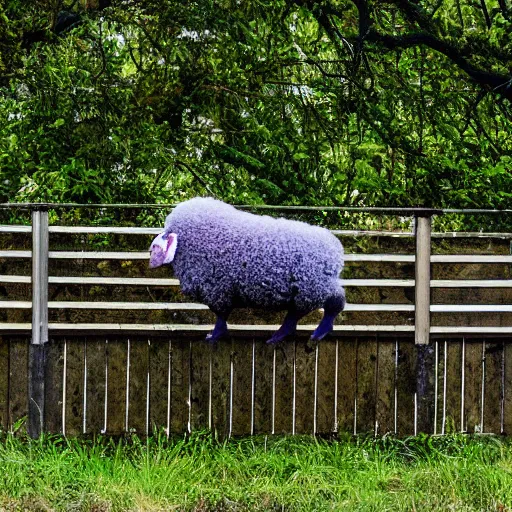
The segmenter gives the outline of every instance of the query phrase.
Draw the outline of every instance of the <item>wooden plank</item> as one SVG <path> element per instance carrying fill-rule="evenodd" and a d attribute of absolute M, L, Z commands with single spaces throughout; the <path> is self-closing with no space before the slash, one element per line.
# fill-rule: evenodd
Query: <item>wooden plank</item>
<path fill-rule="evenodd" d="M 401 436 L 411 435 L 415 433 L 415 404 L 416 382 L 416 350 L 413 341 L 405 340 L 399 340 L 399 346 L 397 370 L 397 434 Z"/>
<path fill-rule="evenodd" d="M 512 435 L 512 345 L 508 339 L 504 345 L 504 396 L 503 419 L 503 433 L 507 436 Z"/>
<path fill-rule="evenodd" d="M 482 420 L 481 416 L 482 412 L 482 386 L 483 364 L 483 345 L 481 341 L 472 341 L 465 339 L 465 381 L 464 386 L 465 390 L 464 397 L 464 431 L 469 433 L 482 432 Z"/>
<path fill-rule="evenodd" d="M 358 338 L 357 351 L 357 391 L 356 414 L 356 433 L 375 433 L 376 393 L 377 350 L 377 342 L 376 338 Z"/>
<path fill-rule="evenodd" d="M 263 340 L 257 340 L 255 345 L 254 392 L 255 399 L 254 414 L 254 434 L 270 433 L 272 428 L 272 407 L 273 385 L 273 361 L 274 347 L 266 344 Z"/>
<path fill-rule="evenodd" d="M 178 302 L 178 303 L 132 302 L 81 301 L 50 301 L 47 306 L 51 309 L 121 310 L 158 310 L 181 311 L 200 311 L 210 309 L 203 304 Z M 485 312 L 502 313 L 512 313 L 512 305 L 502 304 L 479 304 L 471 305 L 457 304 L 449 305 L 430 305 L 430 312 L 439 313 L 481 313 Z M 349 304 L 345 307 L 344 312 L 415 312 L 415 306 L 411 304 Z M 9 309 L 31 309 L 32 301 L 0 301 L 0 308 Z M 433 332 L 438 332 L 440 327 L 435 327 Z M 386 326 L 379 326 L 380 330 Z M 305 330 L 301 327 L 301 331 Z"/>
<path fill-rule="evenodd" d="M 20 428 L 20 423 L 28 415 L 28 361 L 29 339 L 25 337 L 13 337 L 10 339 L 9 362 L 9 428 L 15 431 Z"/>
<path fill-rule="evenodd" d="M 430 434 L 434 432 L 434 406 L 435 402 L 434 391 L 435 387 L 434 384 L 434 363 L 435 359 L 434 355 L 434 346 L 431 344 L 416 345 L 416 427 L 417 433 L 428 433 Z"/>
<path fill-rule="evenodd" d="M 68 332 L 72 333 L 88 331 L 101 332 L 176 332 L 181 333 L 182 331 L 199 333 L 207 333 L 213 329 L 213 324 L 130 324 L 108 323 L 50 323 L 48 328 L 52 331 Z M 414 332 L 414 326 L 406 325 L 334 325 L 333 333 L 349 333 L 347 334 L 386 332 L 391 333 L 409 333 Z M 258 324 L 230 324 L 230 332 L 239 333 L 247 332 L 270 333 L 278 329 L 280 325 Z M 489 333 L 508 334 L 512 333 L 512 327 L 484 327 L 463 328 L 464 332 L 479 333 Z M 0 331 L 30 331 L 31 323 L 0 323 Z M 431 333 L 460 332 L 461 328 L 457 327 L 433 327 Z M 316 328 L 316 324 L 306 325 L 302 324 L 297 327 L 297 333 L 309 333 Z"/>
<path fill-rule="evenodd" d="M 106 227 L 100 226 L 50 226 L 49 229 L 50 233 L 84 234 L 112 233 L 123 234 L 130 234 L 147 235 L 158 234 L 162 232 L 162 228 L 140 227 L 117 227 L 110 226 Z M 30 226 L 17 226 L 20 230 L 20 232 L 26 232 L 30 231 Z"/>
<path fill-rule="evenodd" d="M 124 339 L 114 339 L 108 339 L 106 348 L 108 384 L 107 391 L 107 412 L 106 425 L 107 433 L 118 435 L 126 432 L 126 407 L 127 385 L 127 370 L 128 348 L 128 341 Z"/>
<path fill-rule="evenodd" d="M 191 430 L 201 430 L 208 429 L 210 425 L 210 367 L 212 359 L 212 346 L 207 342 L 198 338 L 190 342 L 191 358 Z"/>
<path fill-rule="evenodd" d="M 111 260 L 148 260 L 148 255 L 147 251 L 127 251 L 123 252 L 113 251 L 49 251 L 49 259 L 75 259 L 79 260 L 88 259 Z M 497 255 L 493 254 L 481 255 L 475 255 L 452 254 L 448 255 L 431 255 L 431 263 L 457 263 L 478 264 L 482 263 L 497 264 L 508 264 L 512 263 L 512 256 L 508 255 Z M 415 263 L 415 254 L 374 254 L 352 253 L 345 253 L 344 258 L 346 262 L 384 262 Z M 0 250 L 0 258 L 21 258 L 30 259 L 32 255 L 31 251 L 15 250 Z"/>
<path fill-rule="evenodd" d="M 251 434 L 252 380 L 253 358 L 253 340 L 233 340 L 233 367 L 234 371 L 233 380 L 233 400 L 232 423 L 232 435 L 247 435 Z"/>
<path fill-rule="evenodd" d="M 147 338 L 135 338 L 130 340 L 129 355 L 129 373 L 128 388 L 129 392 L 128 411 L 128 428 L 129 432 L 134 432 L 140 435 L 148 435 L 148 416 L 148 386 L 149 364 L 149 343 Z"/>
<path fill-rule="evenodd" d="M 4 336 L 0 336 L 0 430 L 7 430 L 9 426 L 9 343 L 8 338 Z"/>
<path fill-rule="evenodd" d="M 295 418 L 294 422 L 296 434 L 314 434 L 316 425 L 315 420 L 315 371 L 317 346 L 311 346 L 307 345 L 307 339 L 301 338 L 296 338 L 294 367 L 295 375 Z"/>
<path fill-rule="evenodd" d="M 170 418 L 169 429 L 171 433 L 183 434 L 188 431 L 189 413 L 189 407 L 188 403 L 189 397 L 190 367 L 190 343 L 188 340 L 172 339 L 171 344 L 171 377 Z"/>
<path fill-rule="evenodd" d="M 187 303 L 183 302 L 169 303 L 143 302 L 124 302 L 102 301 L 50 301 L 47 306 L 51 309 L 80 309 L 103 310 L 159 310 L 182 311 L 198 311 L 209 310 L 208 306 L 197 303 Z M 414 311 L 414 305 L 410 304 L 348 304 L 343 311 L 348 312 L 410 312 Z M 431 310 L 437 312 L 512 312 L 512 306 L 508 305 L 479 305 L 469 306 L 465 305 L 455 306 L 441 305 L 443 306 L 432 306 Z M 0 308 L 11 309 L 31 309 L 32 305 L 32 301 L 17 301 L 10 300 L 6 301 L 0 301 Z"/>
<path fill-rule="evenodd" d="M 447 354 L 445 351 L 446 341 L 435 341 L 435 345 L 437 353 L 437 398 L 435 412 L 436 416 L 435 429 L 435 434 L 440 434 L 444 433 L 446 413 L 446 397 L 445 392 L 446 370 L 445 357 Z"/>
<path fill-rule="evenodd" d="M 336 413 L 337 407 L 336 403 L 337 395 L 337 370 L 336 341 L 331 338 L 319 342 L 318 367 L 317 411 L 317 433 L 324 434 L 333 434 L 337 429 L 337 422 Z"/>
<path fill-rule="evenodd" d="M 231 363 L 232 345 L 231 340 L 221 340 L 213 347 L 212 364 L 212 389 L 211 393 L 212 429 L 220 438 L 225 438 L 229 435 L 230 425 L 230 421 Z"/>
<path fill-rule="evenodd" d="M 63 402 L 64 372 L 64 340 L 60 338 L 51 341 L 46 344 L 45 400 L 45 431 L 52 434 L 63 434 Z"/>
<path fill-rule="evenodd" d="M 149 424 L 150 433 L 155 433 L 167 429 L 168 399 L 170 368 L 170 347 L 169 340 L 165 339 L 155 339 L 151 341 L 150 352 L 150 370 L 150 409 Z"/>
<path fill-rule="evenodd" d="M 446 343 L 446 356 L 445 360 L 446 368 L 446 396 L 445 423 L 443 433 L 451 433 L 463 431 L 461 420 L 462 386 L 462 341 L 451 340 Z"/>
<path fill-rule="evenodd" d="M 357 339 L 339 339 L 338 346 L 338 384 L 337 423 L 338 432 L 347 432 L 353 434 L 355 429 L 355 404 L 357 389 Z"/>
<path fill-rule="evenodd" d="M 213 329 L 213 324 L 149 324 L 87 323 L 62 323 L 49 323 L 49 330 L 56 332 L 82 333 L 86 331 L 92 331 L 96 334 L 102 332 L 121 332 L 125 333 L 136 332 L 152 333 L 159 332 L 176 332 L 207 333 Z M 458 338 L 462 335 L 512 335 L 512 326 L 494 327 L 480 326 L 476 327 L 470 326 L 431 326 L 431 335 L 454 335 Z M 414 332 L 414 326 L 408 325 L 335 325 L 333 330 L 334 334 L 351 336 L 361 334 L 392 333 L 409 334 Z M 245 324 L 230 324 L 230 333 L 269 333 L 278 329 L 280 325 L 262 324 L 255 325 Z M 21 333 L 28 332 L 32 329 L 30 323 L 0 323 L 0 332 Z M 298 325 L 297 332 L 301 334 L 310 332 L 316 328 L 316 324 L 304 325 Z"/>
<path fill-rule="evenodd" d="M 115 285 L 144 286 L 178 286 L 180 282 L 176 279 L 152 278 L 127 278 L 105 277 L 85 277 L 63 276 L 50 276 L 48 279 L 49 284 L 70 284 L 93 285 L 102 285 L 100 286 Z M 2 278 L 2 282 L 26 282 L 24 276 L 0 276 Z M 8 280 L 3 281 L 3 277 Z"/>
<path fill-rule="evenodd" d="M 295 338 L 290 338 L 277 345 L 275 352 L 275 365 L 274 372 L 275 376 L 274 389 L 275 402 L 273 406 L 274 418 L 274 426 L 273 433 L 277 434 L 288 433 L 292 433 L 293 419 L 293 368 L 295 348 Z"/>
<path fill-rule="evenodd" d="M 66 345 L 66 394 L 65 417 L 65 434 L 73 436 L 83 433 L 84 423 L 84 387 L 85 365 L 85 340 L 81 338 L 68 338 Z"/>
<path fill-rule="evenodd" d="M 99 337 L 95 338 L 88 338 L 86 342 L 86 420 L 85 429 L 87 434 L 95 434 L 102 433 L 105 428 L 105 401 L 106 379 L 106 340 Z"/>
<path fill-rule="evenodd" d="M 501 434 L 502 393 L 502 374 L 503 352 L 503 341 L 493 340 L 485 342 L 485 368 L 483 422 L 483 432 L 488 433 Z"/>
<path fill-rule="evenodd" d="M 377 377 L 376 382 L 377 387 L 376 408 L 376 433 L 380 435 L 388 433 L 394 433 L 395 427 L 395 389 L 396 359 L 396 341 L 387 339 L 378 341 Z"/>

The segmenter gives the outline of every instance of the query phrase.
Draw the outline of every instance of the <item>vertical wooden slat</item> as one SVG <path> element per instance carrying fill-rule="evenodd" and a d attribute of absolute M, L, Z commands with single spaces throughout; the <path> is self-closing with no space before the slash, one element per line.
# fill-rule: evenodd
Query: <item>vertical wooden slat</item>
<path fill-rule="evenodd" d="M 191 429 L 196 430 L 207 429 L 209 426 L 209 383 L 210 361 L 212 348 L 210 344 L 202 340 L 197 339 L 191 342 L 190 348 L 191 352 Z"/>
<path fill-rule="evenodd" d="M 227 437 L 229 433 L 230 421 L 229 415 L 230 413 L 230 376 L 231 360 L 232 344 L 230 340 L 222 340 L 215 345 L 213 349 L 212 368 L 212 427 L 216 434 L 223 438 Z"/>
<path fill-rule="evenodd" d="M 189 409 L 188 405 L 190 368 L 190 341 L 174 339 L 171 342 L 171 392 L 170 415 L 170 432 L 181 434 L 187 432 L 188 426 Z"/>
<path fill-rule="evenodd" d="M 314 419 L 315 405 L 314 401 L 315 393 L 315 370 L 316 348 L 306 345 L 306 339 L 300 338 L 296 340 L 295 355 L 295 376 L 296 380 L 295 403 L 295 433 L 300 434 L 314 434 Z"/>
<path fill-rule="evenodd" d="M 147 391 L 149 364 L 149 347 L 148 340 L 144 338 L 134 338 L 130 344 L 130 370 L 128 387 L 129 391 L 128 427 L 130 432 L 135 432 L 139 435 L 145 435 L 147 432 L 146 416 L 147 412 Z"/>
<path fill-rule="evenodd" d="M 375 338 L 358 338 L 357 355 L 357 408 L 356 433 L 367 433 L 375 431 L 376 395 L 377 348 L 377 342 Z"/>
<path fill-rule="evenodd" d="M 395 384 L 395 374 L 396 344 L 395 340 L 378 340 L 377 378 L 376 427 L 377 434 L 382 435 L 387 433 L 394 432 Z"/>
<path fill-rule="evenodd" d="M 434 394 L 435 385 L 434 380 L 435 371 L 434 370 L 435 352 L 433 343 L 416 345 L 416 422 L 415 433 L 434 433 L 434 419 L 435 415 L 434 406 L 435 403 Z"/>
<path fill-rule="evenodd" d="M 336 382 L 336 340 L 328 339 L 330 340 L 322 340 L 319 344 L 318 377 L 317 410 L 317 432 L 321 434 L 330 434 L 334 432 L 337 422 L 335 416 L 335 404 L 336 394 L 335 390 Z"/>
<path fill-rule="evenodd" d="M 415 418 L 415 403 L 416 381 L 416 355 L 414 343 L 409 340 L 404 340 L 400 339 L 398 344 L 399 348 L 398 358 L 397 373 L 397 433 L 401 436 L 414 434 Z"/>
<path fill-rule="evenodd" d="M 126 390 L 128 345 L 127 340 L 121 339 L 109 339 L 106 349 L 107 351 L 107 366 L 108 378 L 107 401 L 107 433 L 112 434 L 121 434 L 125 431 L 126 415 Z"/>
<path fill-rule="evenodd" d="M 446 365 L 446 382 L 445 386 L 446 392 L 446 397 L 445 424 L 443 433 L 448 433 L 459 432 L 463 430 L 461 423 L 462 375 L 462 340 L 448 340 L 446 344 L 446 355 L 445 359 Z"/>
<path fill-rule="evenodd" d="M 482 342 L 466 340 L 465 345 L 465 381 L 464 385 L 465 389 L 464 406 L 464 431 L 470 433 L 481 432 L 481 414 L 482 382 Z"/>
<path fill-rule="evenodd" d="M 506 339 L 504 347 L 504 396 L 503 433 L 508 436 L 512 435 L 512 345 L 509 339 Z"/>
<path fill-rule="evenodd" d="M 441 340 L 436 342 L 437 360 L 437 393 L 435 434 L 440 434 L 444 433 L 445 424 L 446 422 L 445 418 L 446 410 L 445 383 L 445 374 L 446 370 L 445 359 L 445 342 Z"/>
<path fill-rule="evenodd" d="M 0 430 L 7 430 L 9 422 L 8 420 L 9 416 L 9 403 L 8 399 L 9 395 L 9 343 L 6 336 L 0 336 Z"/>
<path fill-rule="evenodd" d="M 253 344 L 251 338 L 233 341 L 234 372 L 233 387 L 233 408 L 232 435 L 247 435 L 251 433 L 251 414 L 252 392 L 252 354 Z"/>
<path fill-rule="evenodd" d="M 487 433 L 501 434 L 501 421 L 502 379 L 503 342 L 496 340 L 494 341 L 487 341 L 485 344 L 485 383 L 484 406 L 483 416 L 484 420 L 483 425 L 483 431 Z"/>
<path fill-rule="evenodd" d="M 105 426 L 105 411 L 106 367 L 106 340 L 99 338 L 88 338 L 86 342 L 86 366 L 87 378 L 86 401 L 86 432 L 90 434 L 101 433 Z"/>
<path fill-rule="evenodd" d="M 263 433 L 267 434 L 271 432 L 272 414 L 272 387 L 273 365 L 273 347 L 267 344 L 263 341 L 257 340 L 255 347 L 255 374 L 254 378 L 255 390 L 254 430 L 255 434 Z"/>
<path fill-rule="evenodd" d="M 85 361 L 85 340 L 74 338 L 67 338 L 66 361 L 67 361 L 66 382 L 66 394 L 65 415 L 66 435 L 77 435 L 83 433 L 83 421 L 84 411 L 83 407 L 84 399 L 84 383 Z"/>
<path fill-rule="evenodd" d="M 354 433 L 355 401 L 357 389 L 357 382 L 356 378 L 357 372 L 357 340 L 340 339 L 338 346 L 338 402 L 337 406 L 338 422 L 338 432 Z"/>
<path fill-rule="evenodd" d="M 21 337 L 13 337 L 10 339 L 9 362 L 9 425 L 10 429 L 14 429 L 22 418 L 26 417 L 28 413 L 28 361 L 29 339 Z"/>
<path fill-rule="evenodd" d="M 62 406 L 63 402 L 64 340 L 61 338 L 46 343 L 46 352 L 45 393 L 45 431 L 54 434 L 59 434 L 63 433 L 63 423 Z"/>
<path fill-rule="evenodd" d="M 275 414 L 274 433 L 291 433 L 293 420 L 293 368 L 295 344 L 293 337 L 281 343 L 276 346 L 276 364 L 275 373 L 276 377 L 275 388 Z"/>
<path fill-rule="evenodd" d="M 167 427 L 167 407 L 169 372 L 169 341 L 166 339 L 155 339 L 151 341 L 150 352 L 150 425 L 149 424 L 150 433 L 160 431 Z"/>

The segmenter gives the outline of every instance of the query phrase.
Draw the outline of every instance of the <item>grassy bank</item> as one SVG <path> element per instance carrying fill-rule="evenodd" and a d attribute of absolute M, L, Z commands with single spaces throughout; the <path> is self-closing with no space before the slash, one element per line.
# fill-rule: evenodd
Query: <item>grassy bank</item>
<path fill-rule="evenodd" d="M 333 442 L 319 441 L 309 438 L 256 438 L 219 443 L 207 435 L 195 435 L 190 438 L 168 440 L 162 435 L 143 442 L 135 438 L 119 441 L 104 439 L 89 441 L 50 437 L 35 441 L 4 435 L 0 443 L 0 510 L 92 510 L 97 512 L 123 510 L 233 510 L 302 510 L 306 511 L 341 510 L 409 511 L 413 510 L 500 511 L 512 510 L 512 445 L 510 441 L 487 437 L 448 436 L 443 438 L 379 439 L 349 439 Z"/>

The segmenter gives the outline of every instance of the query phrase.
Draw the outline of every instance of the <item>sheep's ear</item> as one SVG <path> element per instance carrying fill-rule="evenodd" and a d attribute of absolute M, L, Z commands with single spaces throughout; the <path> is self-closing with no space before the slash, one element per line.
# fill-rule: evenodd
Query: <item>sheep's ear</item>
<path fill-rule="evenodd" d="M 165 255 L 164 264 L 168 264 L 172 262 L 174 259 L 175 254 L 177 249 L 177 241 L 178 237 L 176 233 L 169 233 L 168 235 L 167 242 L 167 246 L 165 251 Z"/>
<path fill-rule="evenodd" d="M 150 247 L 150 260 L 149 265 L 151 268 L 155 268 L 165 264 L 169 264 L 173 261 L 177 247 L 177 234 L 171 233 L 163 232 L 154 239 Z"/>

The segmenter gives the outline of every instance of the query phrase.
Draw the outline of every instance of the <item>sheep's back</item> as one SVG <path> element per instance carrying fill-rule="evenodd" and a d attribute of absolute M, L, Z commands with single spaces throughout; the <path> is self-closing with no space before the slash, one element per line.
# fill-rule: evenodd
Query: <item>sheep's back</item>
<path fill-rule="evenodd" d="M 181 282 L 183 291 L 206 303 L 218 294 L 230 295 L 232 300 L 240 306 L 252 306 L 285 308 L 292 302 L 313 308 L 321 306 L 334 287 L 338 286 L 338 278 L 343 265 L 343 251 L 341 243 L 327 230 L 301 222 L 256 215 L 240 211 L 227 204 L 211 199 L 194 199 L 178 205 L 166 221 L 166 229 L 178 233 L 178 248 L 174 262 L 175 271 Z"/>

